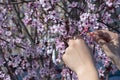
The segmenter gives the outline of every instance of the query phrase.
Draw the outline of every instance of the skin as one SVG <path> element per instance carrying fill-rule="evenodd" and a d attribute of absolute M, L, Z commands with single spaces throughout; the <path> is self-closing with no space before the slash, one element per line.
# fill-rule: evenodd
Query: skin
<path fill-rule="evenodd" d="M 78 76 L 79 80 L 98 80 L 98 76 L 97 71 L 94 64 L 90 51 L 88 47 L 83 39 L 76 39 L 74 40 L 69 40 L 68 44 L 69 46 L 66 50 L 64 55 L 63 56 L 63 60 L 68 67 L 75 72 L 76 72 L 76 73 Z"/>
<path fill-rule="evenodd" d="M 99 44 L 104 51 L 106 55 L 110 58 L 111 58 L 111 59 L 113 63 L 113 65 L 114 63 L 119 70 L 120 70 L 120 36 L 116 33 L 110 32 L 112 31 L 103 30 L 99 30 L 94 32 L 95 35 L 93 37 L 95 41 Z M 103 35 L 105 36 L 102 36 Z"/>
<path fill-rule="evenodd" d="M 95 66 L 94 63 L 91 52 L 90 51 L 88 47 L 83 39 L 70 39 L 68 43 L 69 47 L 66 49 L 65 53 L 62 58 L 63 58 L 63 60 L 68 67 L 76 73 L 79 79 L 80 80 L 99 80 L 97 71 Z M 117 67 L 119 70 L 120 68 L 120 44 L 118 34 L 105 30 L 99 30 L 91 33 L 95 35 L 93 35 L 93 40 L 99 44 L 104 51 L 108 57 L 110 57 L 113 62 Z"/>

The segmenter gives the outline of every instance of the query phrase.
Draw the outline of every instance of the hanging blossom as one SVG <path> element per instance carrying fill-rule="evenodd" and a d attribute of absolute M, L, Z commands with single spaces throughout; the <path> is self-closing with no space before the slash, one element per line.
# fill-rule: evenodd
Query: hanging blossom
<path fill-rule="evenodd" d="M 81 24 L 80 25 L 84 27 L 88 27 L 92 29 L 90 30 L 95 30 L 99 28 L 100 24 L 99 26 L 100 23 L 98 21 L 99 15 L 98 14 L 84 13 L 81 15 L 80 16 L 80 20 Z"/>
<path fill-rule="evenodd" d="M 9 75 L 4 73 L 5 72 L 0 71 L 0 79 L 5 80 L 11 80 L 10 76 Z"/>
<path fill-rule="evenodd" d="M 111 1 L 113 0 L 107 0 L 106 3 L 107 6 L 110 7 L 113 5 L 113 1 L 115 0 Z"/>
<path fill-rule="evenodd" d="M 72 7 L 73 8 L 77 7 L 78 3 L 79 2 L 72 2 L 72 3 L 68 5 L 68 7 Z"/>
<path fill-rule="evenodd" d="M 79 1 L 71 1 L 63 0 L 63 3 L 59 0 L 39 0 L 39 1 L 24 3 L 20 5 L 19 6 L 19 10 L 16 12 L 20 13 L 20 15 L 16 15 L 15 8 L 12 7 L 12 5 L 4 5 L 0 7 L 0 44 L 4 58 L 0 58 L 0 62 L 1 62 L 0 66 L 4 66 L 4 67 L 8 66 L 15 76 L 19 77 L 24 80 L 35 80 L 52 79 L 50 80 L 56 79 L 56 80 L 60 79 L 64 79 L 68 80 L 72 79 L 77 80 L 77 78 L 76 74 L 66 67 L 63 63 L 61 59 L 61 58 L 65 51 L 66 47 L 68 47 L 67 43 L 68 39 L 72 38 L 76 35 L 81 35 L 88 45 L 94 52 L 94 57 L 97 69 L 98 69 L 100 79 L 104 79 L 105 78 L 106 72 L 110 72 L 111 70 L 114 74 L 116 70 L 116 67 L 112 65 L 110 60 L 104 53 L 99 45 L 93 41 L 92 36 L 95 34 L 92 34 L 89 36 L 86 34 L 95 30 L 107 29 L 107 31 L 109 27 L 106 25 L 110 25 L 115 22 L 113 21 L 118 21 L 112 18 L 115 11 L 114 9 L 119 7 L 120 0 L 103 0 L 103 3 L 96 0 L 92 1 L 91 0 Z M 5 75 L 4 72 L 0 72 L 1 73 L 1 77 L 2 79 L 6 77 L 6 73 Z M 7 75 L 8 79 L 4 79 L 7 80 L 11 79 L 14 77 L 9 74 Z M 117 13 L 116 16 L 120 16 Z M 98 5 L 98 2 L 100 6 L 96 6 Z M 20 18 L 20 20 L 17 19 Z M 26 28 L 27 30 L 24 29 Z M 28 31 L 27 33 L 25 32 Z"/>

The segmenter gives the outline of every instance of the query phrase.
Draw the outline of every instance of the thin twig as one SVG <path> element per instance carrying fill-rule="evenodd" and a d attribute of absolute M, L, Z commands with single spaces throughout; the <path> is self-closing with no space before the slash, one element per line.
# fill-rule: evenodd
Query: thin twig
<path fill-rule="evenodd" d="M 7 44 L 11 43 L 9 42 L 4 39 L 0 37 L 0 41 L 1 40 L 7 43 Z M 15 43 L 15 46 L 20 48 L 25 49 L 25 48 Z"/>
<path fill-rule="evenodd" d="M 10 4 L 8 5 L 16 4 L 20 4 L 32 2 L 36 2 L 32 0 L 33 1 L 24 1 L 12 2 L 7 3 L 1 2 L 0 1 L 0 5 L 7 5 Z"/>
<path fill-rule="evenodd" d="M 34 41 L 28 30 L 25 25 L 21 19 L 19 14 L 21 13 L 17 10 L 19 9 L 18 6 L 18 5 L 13 4 L 13 8 L 16 13 L 18 20 L 20 26 L 23 27 L 24 31 L 25 29 L 25 32 L 27 35 L 30 41 L 33 43 Z"/>
<path fill-rule="evenodd" d="M 103 22 L 100 20 L 98 20 L 99 22 L 105 25 L 109 28 L 111 28 L 117 32 L 120 33 L 120 31 L 112 26 Z"/>

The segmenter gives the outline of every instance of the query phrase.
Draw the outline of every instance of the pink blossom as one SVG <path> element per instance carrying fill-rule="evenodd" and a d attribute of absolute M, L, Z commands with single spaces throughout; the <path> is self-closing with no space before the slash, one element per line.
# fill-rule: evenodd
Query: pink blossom
<path fill-rule="evenodd" d="M 73 3 L 69 4 L 69 7 L 73 7 L 71 8 L 77 7 L 77 4 L 79 3 L 75 2 L 71 2 Z"/>

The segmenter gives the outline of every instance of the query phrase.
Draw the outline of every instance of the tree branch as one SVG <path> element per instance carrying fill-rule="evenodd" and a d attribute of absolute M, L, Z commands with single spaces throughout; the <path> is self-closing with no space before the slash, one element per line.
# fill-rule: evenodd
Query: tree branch
<path fill-rule="evenodd" d="M 21 19 L 19 14 L 21 13 L 19 12 L 18 8 L 19 10 L 18 5 L 13 4 L 13 8 L 17 16 L 16 16 L 18 19 L 19 24 L 22 28 L 23 26 L 23 28 L 25 31 L 25 32 L 27 35 L 29 39 L 33 44 L 34 42 L 34 41 L 28 30 L 25 25 Z"/>
<path fill-rule="evenodd" d="M 0 41 L 1 40 L 7 43 L 7 44 L 11 43 L 9 42 L 4 39 L 0 37 Z M 15 46 L 20 48 L 25 49 L 25 48 L 15 43 Z"/>
<path fill-rule="evenodd" d="M 107 26 L 109 27 L 107 28 L 112 28 L 112 30 L 114 30 L 119 33 L 120 33 L 120 31 L 116 28 L 115 28 L 112 26 L 103 22 L 100 20 L 97 21 Z"/>
<path fill-rule="evenodd" d="M 16 4 L 20 4 L 32 2 L 36 2 L 33 0 L 31 1 L 24 1 L 12 2 L 7 3 L 1 2 L 0 1 L 0 5 L 7 5 L 5 4 L 9 5 L 7 4 L 11 5 Z"/>

